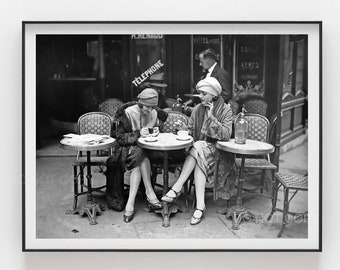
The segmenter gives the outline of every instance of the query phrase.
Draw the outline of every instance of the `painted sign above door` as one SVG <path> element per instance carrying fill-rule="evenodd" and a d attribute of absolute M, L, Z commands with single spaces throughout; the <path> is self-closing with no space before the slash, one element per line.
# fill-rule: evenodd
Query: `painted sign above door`
<path fill-rule="evenodd" d="M 236 100 L 245 98 L 251 96 L 258 96 L 263 97 L 265 91 L 264 84 L 264 36 L 248 36 L 240 36 L 236 37 L 236 68 L 235 73 L 234 96 Z"/>

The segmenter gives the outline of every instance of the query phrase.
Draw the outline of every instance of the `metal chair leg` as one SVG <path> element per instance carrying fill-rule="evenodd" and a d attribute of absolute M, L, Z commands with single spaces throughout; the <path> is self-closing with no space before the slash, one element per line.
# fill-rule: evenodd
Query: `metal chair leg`
<path fill-rule="evenodd" d="M 273 199 L 274 197 L 274 193 L 277 187 L 276 186 L 277 180 L 276 182 L 275 171 L 273 170 L 271 170 L 271 195 Z"/>
<path fill-rule="evenodd" d="M 74 196 L 73 209 L 74 211 L 77 207 L 78 190 L 78 179 L 77 170 L 77 166 L 73 166 L 74 172 Z"/>
<path fill-rule="evenodd" d="M 277 236 L 278 238 L 281 237 L 282 233 L 284 230 L 288 222 L 288 218 L 289 204 L 289 190 L 288 188 L 284 188 L 284 207 L 282 221 L 282 225 L 280 230 Z"/>
<path fill-rule="evenodd" d="M 81 192 L 84 192 L 84 166 L 80 166 L 80 188 Z"/>
<path fill-rule="evenodd" d="M 265 182 L 265 175 L 266 171 L 264 170 L 262 170 L 261 175 L 261 186 L 260 193 L 262 194 L 263 193 L 263 189 Z"/>
<path fill-rule="evenodd" d="M 268 220 L 270 220 L 275 211 L 276 208 L 277 198 L 279 188 L 279 184 L 275 177 L 274 172 L 273 173 L 272 178 L 273 176 L 272 183 L 272 209 L 270 214 L 267 219 Z"/>

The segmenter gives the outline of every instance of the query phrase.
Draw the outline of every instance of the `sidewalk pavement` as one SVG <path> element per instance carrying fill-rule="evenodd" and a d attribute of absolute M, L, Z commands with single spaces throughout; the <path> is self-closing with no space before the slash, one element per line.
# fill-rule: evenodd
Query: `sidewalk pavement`
<path fill-rule="evenodd" d="M 37 194 L 37 212 L 36 224 L 37 238 L 73 238 L 77 239 L 96 238 L 156 238 L 160 239 L 167 238 L 213 238 L 217 239 L 232 238 L 275 238 L 281 226 L 282 213 L 276 212 L 270 222 L 265 220 L 271 210 L 270 191 L 265 189 L 264 193 L 268 197 L 252 195 L 244 197 L 243 204 L 255 214 L 261 217 L 251 221 L 241 223 L 240 230 L 231 229 L 232 221 L 221 214 L 217 213 L 218 209 L 226 206 L 226 201 L 221 200 L 213 201 L 211 192 L 206 192 L 206 203 L 207 209 L 200 224 L 193 226 L 189 224 L 193 209 L 186 213 L 179 212 L 171 215 L 170 219 L 171 227 L 162 227 L 162 215 L 147 211 L 145 195 L 140 193 L 137 196 L 135 208 L 135 216 L 132 222 L 127 224 L 123 222 L 123 212 L 118 212 L 108 209 L 97 217 L 98 224 L 93 226 L 89 225 L 88 218 L 77 215 L 65 215 L 66 210 L 71 208 L 73 203 L 73 172 L 71 164 L 76 153 L 59 148 L 56 139 L 46 143 L 44 147 L 37 151 Z M 297 147 L 288 151 L 280 156 L 280 172 L 305 174 L 308 170 L 307 153 L 308 143 L 307 141 Z M 283 233 L 282 238 L 308 238 L 308 224 L 306 220 L 302 222 L 289 224 Z M 305 211 L 308 206 L 307 192 L 299 192 L 291 203 L 291 211 Z M 105 176 L 93 168 L 93 185 L 96 186 L 105 183 Z M 105 206 L 105 196 L 95 194 L 94 198 L 96 202 Z M 81 196 L 78 200 L 78 206 L 86 202 L 86 196 Z M 278 205 L 281 205 L 283 200 L 282 191 L 278 193 Z M 170 187 L 176 179 L 175 175 L 170 172 Z M 177 202 L 183 206 L 185 201 L 181 197 Z M 158 181 L 162 182 L 162 175 L 158 175 Z M 161 195 L 161 190 L 157 188 L 156 193 Z M 128 181 L 128 174 L 125 179 Z"/>

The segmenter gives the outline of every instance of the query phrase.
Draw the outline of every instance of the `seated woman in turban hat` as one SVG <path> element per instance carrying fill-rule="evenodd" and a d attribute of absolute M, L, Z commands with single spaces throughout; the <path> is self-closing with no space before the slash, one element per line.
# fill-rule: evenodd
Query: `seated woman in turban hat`
<path fill-rule="evenodd" d="M 180 175 L 177 181 L 168 192 L 161 200 L 166 203 L 172 203 L 177 199 L 181 192 L 182 188 L 193 170 L 194 175 L 196 198 L 197 205 L 190 222 L 191 225 L 196 225 L 201 221 L 205 208 L 205 186 L 207 181 L 211 185 L 214 181 L 214 168 L 216 157 L 216 150 L 215 143 L 219 140 L 225 141 L 229 140 L 232 132 L 232 111 L 229 105 L 224 103 L 223 99 L 220 95 L 222 91 L 220 83 L 213 77 L 209 77 L 197 82 L 196 89 L 200 95 L 201 103 L 195 106 L 191 115 L 188 126 L 182 125 L 181 129 L 188 129 L 194 140 L 194 144 L 189 153 L 185 161 Z M 225 167 L 219 167 L 219 176 L 216 184 L 214 182 L 214 199 L 218 198 L 229 199 L 230 191 L 227 177 L 233 175 L 234 169 L 234 157 L 231 155 L 226 155 L 224 162 L 219 162 Z"/>

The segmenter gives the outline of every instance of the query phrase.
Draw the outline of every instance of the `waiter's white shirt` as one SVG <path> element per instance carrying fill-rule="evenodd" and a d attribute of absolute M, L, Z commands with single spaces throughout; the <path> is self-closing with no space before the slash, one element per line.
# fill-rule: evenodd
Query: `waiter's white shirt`
<path fill-rule="evenodd" d="M 211 74 L 213 70 L 217 64 L 217 62 L 211 66 L 208 70 L 208 73 L 206 74 L 206 78 L 211 77 Z"/>

